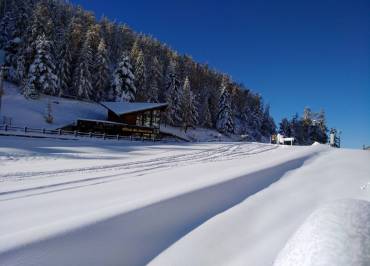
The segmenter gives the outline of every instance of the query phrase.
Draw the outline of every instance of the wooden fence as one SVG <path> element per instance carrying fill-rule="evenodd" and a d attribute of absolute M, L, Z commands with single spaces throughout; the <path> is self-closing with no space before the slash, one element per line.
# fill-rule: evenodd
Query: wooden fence
<path fill-rule="evenodd" d="M 4 125 L 0 125 L 0 131 L 7 132 L 16 132 L 21 133 L 28 136 L 37 136 L 31 134 L 38 134 L 48 136 L 70 136 L 75 138 L 79 137 L 90 138 L 94 138 L 106 140 L 111 140 L 146 141 L 150 141 L 154 142 L 160 140 L 152 137 L 140 136 L 130 136 L 114 135 L 110 135 L 98 133 L 88 132 L 70 131 L 59 129 L 54 130 L 46 129 L 45 128 L 41 129 L 26 127 L 21 127 L 11 126 L 6 124 Z"/>

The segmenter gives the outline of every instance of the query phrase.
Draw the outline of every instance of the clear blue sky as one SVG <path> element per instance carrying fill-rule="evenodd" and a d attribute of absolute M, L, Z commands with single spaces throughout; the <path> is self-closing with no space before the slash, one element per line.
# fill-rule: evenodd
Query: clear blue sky
<path fill-rule="evenodd" d="M 73 0 L 72 3 L 81 4 L 85 9 L 93 11 L 98 18 L 103 14 L 114 21 L 126 23 L 136 31 L 152 35 L 181 53 L 189 54 L 198 62 L 206 62 L 216 69 L 229 74 L 237 81 L 262 94 L 266 102 L 271 103 L 271 112 L 277 124 L 284 117 L 290 117 L 297 112 L 301 114 L 305 105 L 318 112 L 320 108 L 325 108 L 329 127 L 335 127 L 343 131 L 342 140 L 343 147 L 359 148 L 364 144 L 370 145 L 370 10 L 370 0 L 326 1 L 266 1 L 262 0 L 248 1 L 237 1 L 185 0 L 181 1 L 161 0 L 152 1 L 144 0 L 127 1 L 105 0 Z"/>

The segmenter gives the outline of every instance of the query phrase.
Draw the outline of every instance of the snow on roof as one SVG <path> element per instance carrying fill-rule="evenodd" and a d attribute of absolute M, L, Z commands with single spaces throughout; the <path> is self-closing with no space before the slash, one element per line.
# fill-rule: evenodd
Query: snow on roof
<path fill-rule="evenodd" d="M 154 109 L 157 109 L 165 107 L 169 104 L 165 103 L 155 103 L 135 102 L 134 103 L 128 102 L 100 102 L 101 105 L 115 113 L 120 115 L 142 111 Z"/>

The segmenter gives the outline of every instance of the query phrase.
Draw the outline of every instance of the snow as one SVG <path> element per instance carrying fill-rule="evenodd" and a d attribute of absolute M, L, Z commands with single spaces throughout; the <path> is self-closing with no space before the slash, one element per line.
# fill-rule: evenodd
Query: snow
<path fill-rule="evenodd" d="M 280 253 L 275 262 L 274 266 L 294 266 L 299 265 L 304 266 L 327 265 L 345 266 L 350 265 L 369 265 L 370 259 L 370 203 L 365 201 L 345 199 L 328 203 L 320 207 L 312 213 L 289 241 Z"/>
<path fill-rule="evenodd" d="M 108 109 L 119 115 L 131 113 L 159 108 L 161 108 L 167 106 L 167 104 L 165 103 L 153 103 L 137 102 L 131 103 L 133 102 L 101 102 L 101 106 L 102 105 Z"/>
<path fill-rule="evenodd" d="M 156 265 L 246 265 L 271 265 L 288 240 L 306 219 L 312 211 L 325 202 L 344 198 L 354 198 L 370 201 L 369 187 L 364 187 L 370 180 L 369 152 L 333 149 L 323 145 L 295 147 L 255 143 L 221 142 L 216 143 L 142 144 L 123 142 L 119 145 L 114 141 L 32 139 L 17 137 L 0 137 L 0 265 L 143 265 L 149 263 Z"/>
<path fill-rule="evenodd" d="M 319 206 L 328 201 L 347 198 L 370 200 L 370 190 L 361 188 L 370 181 L 370 154 L 363 151 L 332 149 L 319 145 L 311 146 L 311 150 L 324 149 L 316 156 L 312 156 L 303 162 L 301 166 L 283 173 L 279 180 L 233 207 L 209 220 L 179 240 L 166 250 L 160 254 L 152 261 L 152 265 L 245 265 L 246 261 L 250 265 L 272 265 L 277 255 L 290 237 L 305 220 L 308 215 Z M 280 156 L 287 152 L 289 147 L 284 147 L 275 151 Z M 243 164 L 248 164 L 247 159 Z M 267 160 L 267 156 L 262 160 Z"/>
<path fill-rule="evenodd" d="M 94 119 L 103 120 L 107 117 L 107 112 L 105 108 L 95 103 L 89 102 L 85 102 L 63 98 L 42 95 L 40 99 L 35 100 L 27 99 L 19 92 L 19 88 L 10 83 L 5 82 L 5 93 L 2 99 L 2 105 L 0 117 L 2 122 L 2 116 L 10 117 L 12 121 L 12 126 L 26 126 L 32 128 L 38 128 L 55 129 L 74 123 L 77 118 Z M 52 115 L 54 119 L 52 124 L 48 124 L 45 120 L 46 109 L 49 101 L 51 102 Z"/>

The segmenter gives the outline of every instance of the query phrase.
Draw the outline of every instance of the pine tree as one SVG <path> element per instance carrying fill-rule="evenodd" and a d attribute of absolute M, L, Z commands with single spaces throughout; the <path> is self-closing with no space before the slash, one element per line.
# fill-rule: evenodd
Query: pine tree
<path fill-rule="evenodd" d="M 291 136 L 295 138 L 298 144 L 303 145 L 301 144 L 305 144 L 304 128 L 303 125 L 302 119 L 299 118 L 298 114 L 295 114 L 291 120 L 290 123 L 291 129 L 290 127 L 291 135 Z"/>
<path fill-rule="evenodd" d="M 135 64 L 139 55 L 139 54 L 141 50 L 141 49 L 139 45 L 138 40 L 136 39 L 132 46 L 129 56 L 129 57 L 133 63 L 133 69 L 135 69 Z"/>
<path fill-rule="evenodd" d="M 326 125 L 326 121 L 325 112 L 324 110 L 321 110 L 318 115 L 317 118 L 317 125 L 319 133 L 318 138 L 318 142 L 323 143 L 327 143 L 328 139 L 328 134 L 327 136 L 328 129 Z"/>
<path fill-rule="evenodd" d="M 105 43 L 103 39 L 101 39 L 101 40 L 98 47 L 98 51 L 96 57 L 95 69 L 96 69 L 94 76 L 95 77 L 94 81 L 96 94 L 97 94 L 97 100 L 101 100 L 103 97 L 108 99 L 112 97 L 112 95 L 110 95 L 109 86 L 109 74 L 108 57 Z"/>
<path fill-rule="evenodd" d="M 4 48 L 11 39 L 12 37 L 12 32 L 15 30 L 14 19 L 13 15 L 14 16 L 13 12 L 7 11 L 0 21 L 0 49 Z"/>
<path fill-rule="evenodd" d="M 72 85 L 72 57 L 69 40 L 67 39 L 66 39 L 63 47 L 59 56 L 58 79 L 59 77 L 59 95 L 68 95 Z"/>
<path fill-rule="evenodd" d="M 266 139 L 270 139 L 271 135 L 275 133 L 276 131 L 276 126 L 274 121 L 270 115 L 270 106 L 268 105 L 266 105 L 263 112 L 262 116 L 261 133 Z"/>
<path fill-rule="evenodd" d="M 38 37 L 36 44 L 36 55 L 34 60 L 30 67 L 28 75 L 28 80 L 24 89 L 24 96 L 32 98 L 37 98 L 40 93 L 43 93 L 51 95 L 57 95 L 58 92 L 57 87 L 58 80 L 55 74 L 55 67 L 52 59 L 50 53 L 50 42 L 46 38 L 44 34 Z"/>
<path fill-rule="evenodd" d="M 175 63 L 171 62 L 168 67 L 167 75 L 166 80 L 167 78 L 166 101 L 168 104 L 166 115 L 166 122 L 174 126 L 181 126 L 182 122 L 182 116 L 181 103 L 182 93 L 179 80 L 177 78 L 175 70 Z"/>
<path fill-rule="evenodd" d="M 234 131 L 234 124 L 232 116 L 230 97 L 227 87 L 227 81 L 225 77 L 224 77 L 222 81 L 221 88 L 221 95 L 219 101 L 219 111 L 218 113 L 216 127 L 219 132 L 228 134 L 229 133 L 233 133 Z"/>
<path fill-rule="evenodd" d="M 206 127 L 207 128 L 212 128 L 213 124 L 212 122 L 212 118 L 209 106 L 208 100 L 206 100 L 205 103 L 204 112 L 204 116 L 202 126 Z"/>
<path fill-rule="evenodd" d="M 26 40 L 28 44 L 25 48 L 24 53 L 26 70 L 31 63 L 35 53 L 37 49 L 36 46 L 37 40 L 39 36 L 44 35 L 49 41 L 53 41 L 51 39 L 54 26 L 53 23 L 51 14 L 48 5 L 47 1 L 38 1 L 33 12 L 30 25 L 29 24 Z"/>
<path fill-rule="evenodd" d="M 92 83 L 94 82 L 92 73 L 96 72 L 95 64 L 93 56 L 97 54 L 98 46 L 100 41 L 99 32 L 99 25 L 91 25 L 88 30 L 79 56 L 78 64 L 75 70 L 74 81 L 74 88 L 77 92 L 77 96 L 81 98 L 92 100 L 100 100 L 96 97 L 100 96 L 94 90 Z"/>
<path fill-rule="evenodd" d="M 132 67 L 130 63 L 130 60 L 128 56 L 124 54 L 121 59 L 118 65 L 113 74 L 112 87 L 115 92 L 117 101 L 121 101 L 134 102 L 136 94 L 136 88 L 134 83 L 135 77 L 132 71 Z"/>
<path fill-rule="evenodd" d="M 135 86 L 136 88 L 137 101 L 146 101 L 147 97 L 145 89 L 146 83 L 146 72 L 143 52 L 140 49 L 139 52 L 136 58 L 134 65 Z"/>
<path fill-rule="evenodd" d="M 162 82 L 163 76 L 162 71 L 163 73 L 162 68 L 159 61 L 157 57 L 154 57 L 150 65 L 149 78 L 148 77 L 147 88 L 147 101 L 150 102 L 158 102 L 159 100 L 159 93 Z"/>
<path fill-rule="evenodd" d="M 92 59 L 92 51 L 88 41 L 86 40 L 81 51 L 79 62 L 76 68 L 74 76 L 74 87 L 78 97 L 83 99 L 87 99 L 91 100 L 94 99 L 94 94 L 92 84 L 92 76 L 90 70 Z"/>
<path fill-rule="evenodd" d="M 181 105 L 182 113 L 182 121 L 185 133 L 187 131 L 188 127 L 194 127 L 197 125 L 198 121 L 198 113 L 196 109 L 196 103 L 195 98 L 192 91 L 191 91 L 189 78 L 187 77 L 186 76 L 184 83 L 182 91 L 183 95 L 182 96 L 182 101 Z"/>

